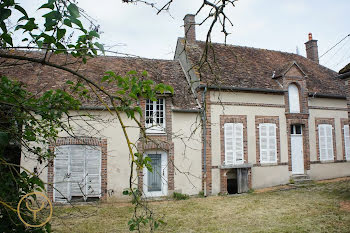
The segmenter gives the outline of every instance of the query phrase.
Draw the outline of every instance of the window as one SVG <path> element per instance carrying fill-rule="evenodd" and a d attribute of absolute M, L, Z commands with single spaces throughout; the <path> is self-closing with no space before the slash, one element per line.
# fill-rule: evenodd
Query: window
<path fill-rule="evenodd" d="M 79 145 L 62 145 L 55 148 L 54 171 L 54 200 L 58 202 L 75 199 L 85 199 L 92 197 L 101 197 L 101 150 L 99 146 Z"/>
<path fill-rule="evenodd" d="M 290 113 L 300 113 L 300 108 L 299 95 L 299 91 L 296 85 L 294 84 L 290 84 L 288 88 L 289 102 L 289 109 Z"/>
<path fill-rule="evenodd" d="M 320 124 L 318 125 L 319 143 L 319 149 L 320 159 L 321 161 L 325 161 L 334 160 L 333 148 L 332 129 L 332 125 L 328 124 Z"/>
<path fill-rule="evenodd" d="M 241 123 L 225 123 L 224 126 L 225 149 L 225 164 L 228 165 L 236 164 L 240 164 L 244 163 L 243 156 L 243 124 Z"/>
<path fill-rule="evenodd" d="M 294 135 L 302 135 L 302 126 L 300 125 L 291 125 L 291 134 Z"/>
<path fill-rule="evenodd" d="M 260 126 L 259 127 L 260 157 L 260 163 L 276 163 L 277 161 L 277 153 L 276 132 L 276 124 L 268 123 L 262 123 L 258 125 Z"/>
<path fill-rule="evenodd" d="M 349 125 L 344 125 L 344 142 L 345 146 L 344 144 L 345 150 L 345 158 L 346 160 L 350 160 L 350 140 L 349 129 Z"/>
<path fill-rule="evenodd" d="M 153 101 L 149 100 L 146 101 L 145 118 L 145 122 L 146 132 L 149 133 L 164 133 L 165 131 L 165 99 L 158 99 L 157 101 Z"/>

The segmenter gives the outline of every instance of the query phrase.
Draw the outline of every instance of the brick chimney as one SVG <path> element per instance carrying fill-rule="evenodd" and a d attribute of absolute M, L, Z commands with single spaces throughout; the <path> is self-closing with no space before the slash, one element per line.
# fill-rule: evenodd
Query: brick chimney
<path fill-rule="evenodd" d="M 318 50 L 317 40 L 313 40 L 312 35 L 312 33 L 310 33 L 309 32 L 308 37 L 309 40 L 305 43 L 306 49 L 307 58 L 308 58 L 318 63 L 319 63 Z"/>
<path fill-rule="evenodd" d="M 185 38 L 187 43 L 194 43 L 196 41 L 195 24 L 195 15 L 191 14 L 187 14 L 184 18 L 184 22 Z"/>

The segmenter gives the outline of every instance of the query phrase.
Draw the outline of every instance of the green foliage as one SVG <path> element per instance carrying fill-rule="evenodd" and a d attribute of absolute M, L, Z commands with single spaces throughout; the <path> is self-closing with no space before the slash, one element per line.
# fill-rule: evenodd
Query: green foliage
<path fill-rule="evenodd" d="M 204 192 L 205 191 L 201 191 L 198 193 L 198 197 L 203 198 L 205 197 Z"/>
<path fill-rule="evenodd" d="M 104 53 L 103 45 L 95 41 L 95 40 L 99 38 L 98 27 L 91 25 L 91 31 L 85 28 L 80 20 L 81 17 L 80 10 L 76 4 L 68 0 L 49 0 L 38 8 L 38 11 L 43 13 L 42 17 L 46 23 L 40 24 L 38 19 L 34 17 L 30 17 L 24 8 L 21 7 L 20 4 L 12 0 L 4 0 L 0 5 L 0 27 L 1 31 L 0 40 L 0 46 L 4 48 L 11 47 L 13 46 L 13 33 L 17 31 L 23 32 L 23 37 L 22 41 L 27 41 L 38 46 L 38 48 L 42 48 L 44 45 L 53 50 L 56 54 L 61 53 L 69 53 L 75 57 L 81 58 L 84 63 L 86 63 L 88 57 L 92 57 L 97 54 L 98 50 Z M 16 19 L 18 25 L 14 28 L 6 25 L 6 20 L 9 20 L 14 11 L 20 13 L 21 17 Z M 72 43 L 72 34 L 66 34 L 69 32 L 74 32 L 75 34 L 73 38 L 78 38 Z"/>
<path fill-rule="evenodd" d="M 40 145 L 46 145 L 56 139 L 60 129 L 70 131 L 69 127 L 63 122 L 62 117 L 71 109 L 78 109 L 81 103 L 76 100 L 69 94 L 61 90 L 52 90 L 45 92 L 40 96 L 34 95 L 26 90 L 25 86 L 2 75 L 0 81 L 0 176 L 0 181 L 1 185 L 0 194 L 0 201 L 9 205 L 0 204 L 0 232 L 50 232 L 50 223 L 40 228 L 26 229 L 23 223 L 18 219 L 16 210 L 17 204 L 22 196 L 34 191 L 45 191 L 44 183 L 36 174 L 32 174 L 25 170 L 20 172 L 18 164 L 13 164 L 11 160 L 16 160 L 15 156 L 20 156 L 11 149 L 10 143 L 20 146 L 35 155 L 40 164 L 44 160 L 52 156 L 51 151 L 47 149 L 43 149 Z M 21 207 L 21 212 L 28 221 L 33 221 L 32 213 L 25 207 Z"/>
<path fill-rule="evenodd" d="M 174 192 L 173 195 L 173 199 L 178 200 L 185 200 L 189 199 L 189 195 L 176 192 Z"/>

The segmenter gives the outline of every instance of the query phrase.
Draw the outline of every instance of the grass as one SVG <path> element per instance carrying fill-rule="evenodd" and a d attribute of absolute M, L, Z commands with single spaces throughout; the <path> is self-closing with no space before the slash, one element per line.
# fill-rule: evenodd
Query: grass
<path fill-rule="evenodd" d="M 343 203 L 350 204 L 350 179 L 329 183 L 314 184 L 295 189 L 282 191 L 276 190 L 267 192 L 228 196 L 215 196 L 204 198 L 192 198 L 181 201 L 164 201 L 152 202 L 151 205 L 158 216 L 163 216 L 167 224 L 161 227 L 159 232 L 350 232 L 350 209 L 342 208 Z M 52 227 L 54 232 L 128 232 L 127 222 L 132 214 L 132 206 L 128 203 L 104 203 L 87 206 L 67 207 L 55 207 Z"/>

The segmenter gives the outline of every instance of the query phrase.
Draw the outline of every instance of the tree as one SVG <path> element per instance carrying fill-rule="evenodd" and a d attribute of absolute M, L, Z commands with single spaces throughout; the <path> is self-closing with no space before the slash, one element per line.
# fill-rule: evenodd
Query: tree
<path fill-rule="evenodd" d="M 136 175 L 133 170 L 139 170 L 146 166 L 151 172 L 150 159 L 135 151 L 127 133 L 125 125 L 120 115 L 122 111 L 139 126 L 145 138 L 147 137 L 141 124 L 135 115 L 143 113 L 137 104 L 138 98 L 156 100 L 157 93 L 162 93 L 166 91 L 173 92 L 172 87 L 162 84 L 156 84 L 152 81 L 146 79 L 147 72 L 140 74 L 131 71 L 124 76 L 119 76 L 108 70 L 101 81 L 115 86 L 116 90 L 112 92 L 108 91 L 101 85 L 94 82 L 65 64 L 56 64 L 52 58 L 57 55 L 62 54 L 76 58 L 76 62 L 88 63 L 90 58 L 104 53 L 104 46 L 98 42 L 99 36 L 99 26 L 94 24 L 86 13 L 71 0 L 49 0 L 38 8 L 43 14 L 44 23 L 28 14 L 26 10 L 13 0 L 2 0 L 0 6 L 0 26 L 1 30 L 0 41 L 0 58 L 9 59 L 14 62 L 21 61 L 38 63 L 68 72 L 75 76 L 76 80 L 67 81 L 70 86 L 71 93 L 60 90 L 50 90 L 38 97 L 34 96 L 18 83 L 11 81 L 10 77 L 1 77 L 1 89 L 0 98 L 1 108 L 7 112 L 1 116 L 1 126 L 0 130 L 1 148 L 0 153 L 1 178 L 6 187 L 0 193 L 0 211 L 3 216 L 2 221 L 7 221 L 4 230 L 12 228 L 21 231 L 25 228 L 16 221 L 14 215 L 16 211 L 12 205 L 18 201 L 25 193 L 35 190 L 44 190 L 44 184 L 35 173 L 24 170 L 20 173 L 18 164 L 10 162 L 5 152 L 11 141 L 35 155 L 38 161 L 44 161 L 53 157 L 51 151 L 35 144 L 45 145 L 57 138 L 59 130 L 64 130 L 70 134 L 72 129 L 61 119 L 65 115 L 69 115 L 70 110 L 78 110 L 84 98 L 97 97 L 110 113 L 117 118 L 123 130 L 131 160 L 129 189 L 123 193 L 131 196 L 135 207 L 134 215 L 129 222 L 130 230 L 140 230 L 140 225 L 149 225 L 151 231 L 157 228 L 162 221 L 154 218 L 153 213 L 142 200 L 140 191 L 132 185 L 132 181 Z M 204 0 L 202 6 L 198 9 L 197 14 L 206 7 L 210 7 L 210 13 L 199 25 L 203 25 L 207 20 L 212 19 L 208 33 L 206 50 L 203 54 L 202 61 L 207 62 L 206 55 L 210 46 L 210 36 L 214 25 L 218 22 L 222 25 L 222 30 L 226 38 L 228 34 L 225 28 L 227 22 L 231 23 L 225 13 L 225 8 L 229 5 L 233 5 L 235 1 L 220 0 L 214 3 Z M 160 7 L 147 1 L 132 0 L 128 1 L 122 0 L 126 3 L 140 2 L 156 8 L 158 14 L 164 11 L 168 11 L 174 1 L 169 1 Z M 29 56 L 25 53 L 10 53 L 11 49 L 41 49 L 46 51 L 39 56 Z M 22 45 L 17 47 L 13 45 L 14 36 L 16 32 L 23 32 Z M 46 226 L 35 231 L 50 231 L 50 224 Z M 16 20 L 15 12 L 21 16 Z M 138 211 L 141 207 L 145 211 Z M 16 22 L 14 26 L 10 24 Z"/>

